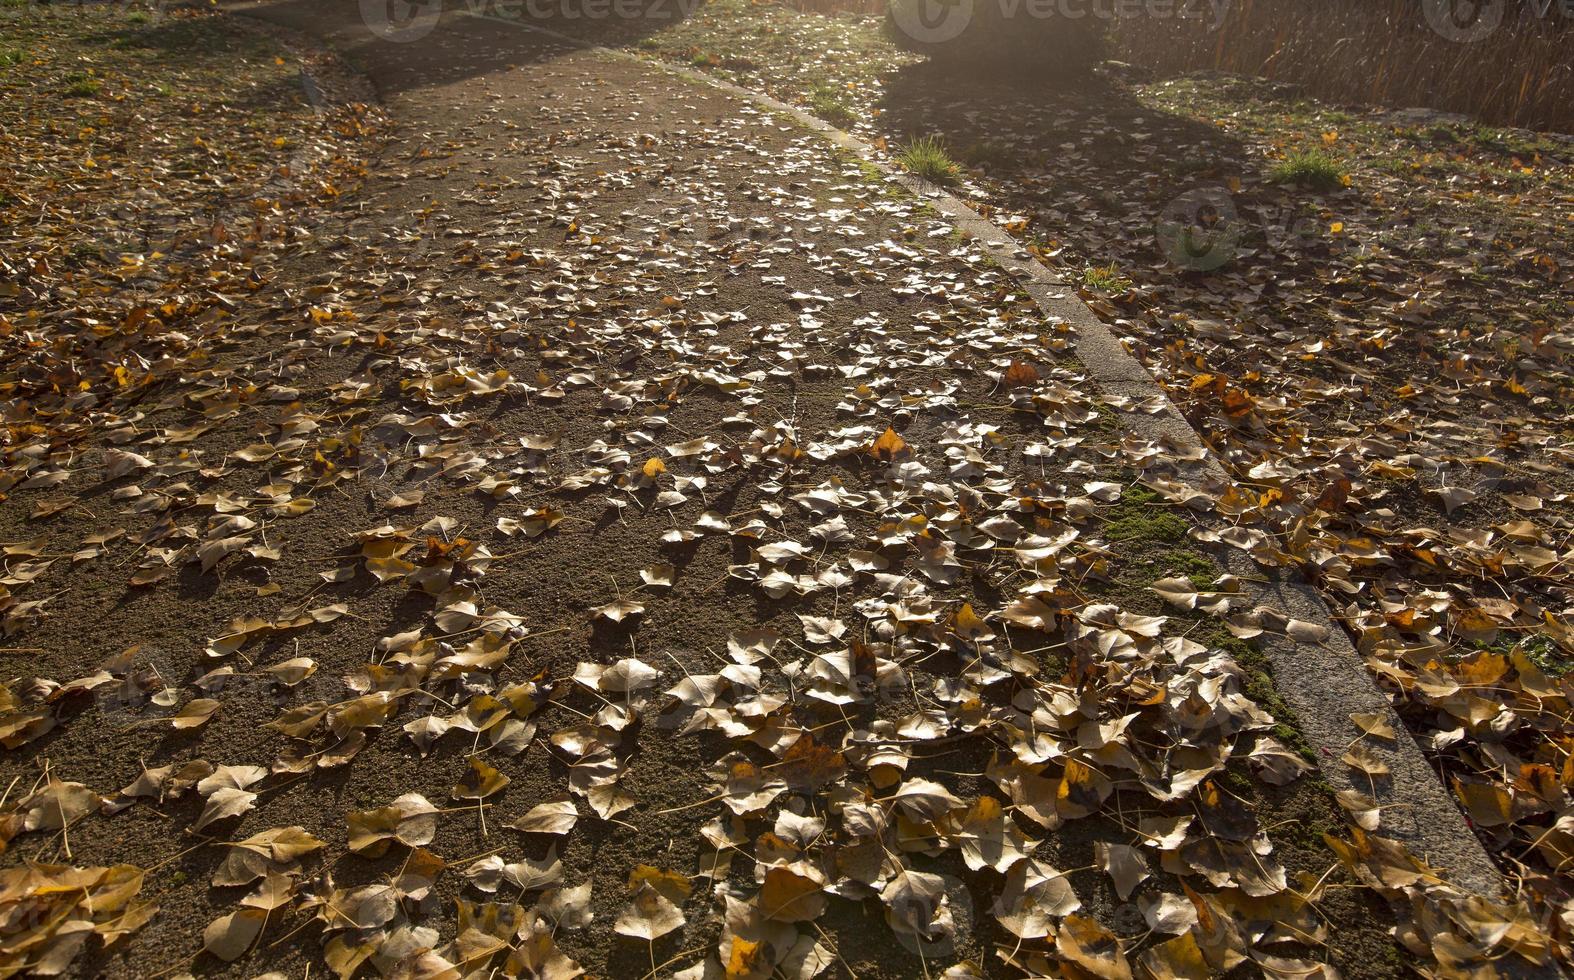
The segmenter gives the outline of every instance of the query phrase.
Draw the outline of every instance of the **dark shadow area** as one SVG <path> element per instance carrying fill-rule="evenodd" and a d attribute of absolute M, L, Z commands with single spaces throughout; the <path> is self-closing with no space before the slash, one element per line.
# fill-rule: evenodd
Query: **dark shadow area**
<path fill-rule="evenodd" d="M 555 60 L 580 49 L 576 44 L 528 28 L 543 28 L 592 44 L 625 45 L 675 25 L 700 7 L 698 0 L 478 0 L 433 0 L 429 5 L 388 2 L 389 14 L 383 14 L 380 4 L 339 3 L 331 6 L 334 25 L 324 32 L 325 4 L 311 0 L 273 0 L 231 6 L 233 12 L 304 32 L 325 34 L 338 53 L 354 68 L 367 74 L 382 97 L 450 84 L 468 78 Z M 434 17 L 439 5 L 443 8 L 440 24 Z"/>
<path fill-rule="evenodd" d="M 1080 243 L 1097 242 L 1104 226 L 1110 239 L 1128 240 L 1135 229 L 1154 239 L 1153 261 L 1165 260 L 1153 231 L 1176 197 L 1257 167 L 1242 142 L 1207 122 L 1159 111 L 1138 101 L 1121 80 L 1101 75 L 1066 78 L 1042 74 L 997 74 L 989 76 L 934 60 L 905 66 L 887 77 L 877 125 L 894 149 L 924 136 L 938 137 L 953 155 L 1010 213 L 1030 220 L 1020 236 L 1036 243 L 1068 226 L 1092 231 L 1074 236 Z M 1095 245 L 1084 254 L 1060 256 L 1067 266 L 1111 261 Z M 1205 213 L 1182 216 L 1205 227 L 1211 219 Z M 1120 213 L 1119 226 L 1111 227 L 1111 212 Z M 1059 250 L 1070 242 L 1044 243 Z"/>

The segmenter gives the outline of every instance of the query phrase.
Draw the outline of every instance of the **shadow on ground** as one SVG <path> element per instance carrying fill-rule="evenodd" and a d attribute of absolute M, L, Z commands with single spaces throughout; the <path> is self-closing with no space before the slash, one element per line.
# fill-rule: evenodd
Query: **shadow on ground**
<path fill-rule="evenodd" d="M 540 27 L 586 41 L 611 46 L 627 45 L 675 25 L 700 8 L 704 0 L 533 0 L 529 3 L 492 0 L 434 0 L 427 6 L 389 2 L 347 3 L 333 5 L 338 22 L 332 34 L 335 50 L 353 67 L 368 73 L 382 98 L 434 88 L 499 71 L 552 61 L 575 49 L 572 44 L 541 34 L 530 35 L 505 20 Z M 319 0 L 272 0 L 268 2 L 237 4 L 235 11 L 294 29 L 321 28 L 323 5 Z M 384 4 L 392 11 L 406 6 L 403 18 L 391 21 L 379 11 Z M 442 4 L 445 24 L 437 28 L 431 10 Z M 510 35 L 506 44 L 487 43 L 503 33 Z M 386 48 L 395 44 L 400 57 L 390 59 Z M 519 44 L 520 37 L 534 37 L 535 44 Z"/>
<path fill-rule="evenodd" d="M 1101 234 L 1128 247 L 1133 232 L 1153 240 L 1155 264 L 1166 258 L 1153 230 L 1179 196 L 1256 167 L 1243 143 L 1209 123 L 1160 111 L 1139 102 L 1120 79 L 1102 76 L 1071 81 L 1043 76 L 988 77 L 927 60 L 904 67 L 887 77 L 877 125 L 888 142 L 896 147 L 922 136 L 937 136 L 991 193 L 1030 221 L 1024 237 L 1057 250 L 1064 243 L 1042 240 L 1054 230 L 1076 226 L 1082 254 L 1062 256 L 1068 265 L 1109 262 L 1114 249 L 1102 254 L 1098 247 Z M 1205 226 L 1214 218 L 1189 212 L 1182 217 Z M 1116 224 L 1109 221 L 1112 212 L 1121 214 Z"/>

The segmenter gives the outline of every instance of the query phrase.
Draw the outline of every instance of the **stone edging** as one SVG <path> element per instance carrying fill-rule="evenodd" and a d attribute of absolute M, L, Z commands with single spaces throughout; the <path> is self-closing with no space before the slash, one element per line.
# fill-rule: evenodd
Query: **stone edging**
<path fill-rule="evenodd" d="M 1328 638 L 1315 646 L 1264 633 L 1259 646 L 1273 667 L 1275 688 L 1296 713 L 1299 728 L 1316 750 L 1322 776 L 1334 791 L 1353 789 L 1373 796 L 1383 808 L 1380 834 L 1399 841 L 1433 866 L 1447 872 L 1451 884 L 1495 899 L 1504 890 L 1500 874 L 1383 693 L 1376 686 L 1343 629 L 1332 619 L 1321 596 L 1298 576 L 1281 569 L 1262 569 L 1236 547 L 1198 543 L 1223 569 L 1239 577 L 1251 601 L 1322 628 Z M 1074 328 L 1076 351 L 1090 378 L 1106 394 L 1128 399 L 1119 411 L 1124 428 L 1136 436 L 1166 443 L 1186 455 L 1204 454 L 1201 461 L 1180 473 L 1181 481 L 1200 490 L 1228 482 L 1229 477 L 1148 371 L 1066 283 L 1037 261 L 1026 257 L 1020 243 L 955 196 L 910 174 L 893 171 L 865 142 L 803 110 L 772 97 L 690 69 L 664 64 L 535 25 L 466 10 L 458 14 L 500 23 L 673 74 L 785 115 L 876 167 L 953 221 L 958 230 L 976 240 L 991 258 L 1013 274 L 1045 314 Z M 1364 735 L 1349 718 L 1355 711 L 1385 716 L 1398 737 L 1391 746 L 1369 738 L 1364 743 L 1390 768 L 1389 780 L 1373 785 L 1339 760 L 1346 748 Z M 1135 409 L 1138 402 L 1163 405 L 1154 415 Z"/>

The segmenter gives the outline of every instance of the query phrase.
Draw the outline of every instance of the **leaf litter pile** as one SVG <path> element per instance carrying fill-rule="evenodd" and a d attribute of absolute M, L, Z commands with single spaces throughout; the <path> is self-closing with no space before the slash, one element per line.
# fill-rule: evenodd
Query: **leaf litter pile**
<path fill-rule="evenodd" d="M 1574 145 L 1566 138 L 1487 127 L 1435 113 L 1318 105 L 1291 87 L 1209 75 L 1159 82 L 1104 81 L 1059 92 L 962 76 L 912 61 L 882 41 L 878 18 L 825 17 L 722 1 L 641 47 L 793 101 L 894 151 L 918 137 L 936 137 L 966 166 L 963 193 L 1070 281 L 1156 375 L 1233 477 L 1230 485 L 1163 495 L 1240 527 L 1222 538 L 1265 565 L 1296 568 L 1321 591 L 1441 772 L 1471 823 L 1567 961 L 1574 918 L 1573 751 L 1568 674 L 1574 665 L 1570 404 L 1574 404 L 1568 224 L 1574 216 Z M 1377 817 L 1364 800 L 1348 799 L 1350 818 L 1369 825 Z M 818 44 L 786 50 L 777 38 L 815 36 Z"/>
<path fill-rule="evenodd" d="M 4 654 L 0 968 L 7 974 L 228 972 L 233 975 L 621 977 L 1386 975 L 1424 952 L 1445 972 L 1488 958 L 1543 959 L 1551 940 L 1514 909 L 1453 893 L 1423 861 L 1384 839 L 1376 812 L 1347 832 L 1244 638 L 1271 630 L 1314 644 L 1316 631 L 1254 608 L 1184 540 L 1187 524 L 1164 509 L 1184 454 L 1122 433 L 1112 411 L 1134 406 L 1083 381 L 1067 326 L 1045 320 L 1007 276 L 919 201 L 893 191 L 820 141 L 727 96 L 467 20 L 448 23 L 422 46 L 357 51 L 389 96 L 395 127 L 357 99 L 357 83 L 298 38 L 219 16 L 31 13 L 15 36 L 31 71 L 6 75 L 5 246 Z M 1346 755 L 1395 735 L 1374 718 Z"/>

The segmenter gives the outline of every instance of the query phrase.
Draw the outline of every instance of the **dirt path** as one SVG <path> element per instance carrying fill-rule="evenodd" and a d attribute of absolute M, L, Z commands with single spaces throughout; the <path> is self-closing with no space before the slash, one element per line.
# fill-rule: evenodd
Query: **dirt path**
<path fill-rule="evenodd" d="M 42 431 L 13 447 L 1 527 L 17 595 L 51 602 L 12 617 L 29 666 L 7 674 L 18 820 L 8 856 L 94 867 L 136 864 L 160 912 L 91 967 L 120 975 L 224 971 L 267 972 L 440 976 L 504 966 L 527 975 L 572 976 L 561 955 L 599 976 L 975 975 L 1232 966 L 1252 959 L 1285 973 L 1378 976 L 1400 971 L 1385 907 L 1342 881 L 1320 834 L 1343 832 L 1328 795 L 1313 782 L 1251 648 L 1204 618 L 1167 609 L 1148 586 L 1234 591 L 1185 540 L 1186 527 L 1124 470 L 1123 435 L 1083 377 L 1068 335 L 941 217 L 811 135 L 716 90 L 460 15 L 409 44 L 377 39 L 352 5 L 301 2 L 236 9 L 327 41 L 370 78 L 399 129 L 357 193 L 258 276 L 224 327 L 190 342 L 203 352 L 135 401 L 120 395 L 74 422 L 69 440 Z M 281 827 L 302 827 L 322 848 L 218 847 Z M 170 765 L 138 796 L 93 813 L 69 783 L 104 797 Z M 416 792 L 444 812 L 399 822 L 385 807 Z M 49 833 L 48 807 L 73 815 L 67 833 Z M 125 529 L 91 557 L 81 543 Z M 266 852 L 240 873 L 232 856 Z"/>

